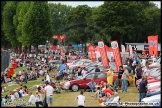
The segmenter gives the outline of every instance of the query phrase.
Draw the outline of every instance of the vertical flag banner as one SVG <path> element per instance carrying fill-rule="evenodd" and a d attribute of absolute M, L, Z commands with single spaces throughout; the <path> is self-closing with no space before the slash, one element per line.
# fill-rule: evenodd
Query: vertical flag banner
<path fill-rule="evenodd" d="M 62 47 L 60 47 L 60 55 L 63 56 L 64 52 Z"/>
<path fill-rule="evenodd" d="M 109 62 L 114 62 L 114 56 L 112 51 L 106 44 L 105 47 L 107 55 Z"/>
<path fill-rule="evenodd" d="M 99 41 L 98 44 L 98 46 L 100 51 L 101 59 L 103 67 L 108 68 L 109 64 L 107 56 L 105 49 L 105 46 L 103 41 Z"/>
<path fill-rule="evenodd" d="M 122 52 L 125 52 L 125 46 L 123 45 L 121 45 Z"/>
<path fill-rule="evenodd" d="M 92 57 L 92 61 L 96 61 L 96 55 L 94 46 L 91 44 L 89 44 L 88 47 L 88 54 L 89 52 L 91 59 Z"/>
<path fill-rule="evenodd" d="M 157 35 L 152 37 L 153 39 L 153 49 L 154 55 L 158 56 L 158 36 Z"/>
<path fill-rule="evenodd" d="M 115 58 L 116 68 L 116 72 L 119 72 L 119 66 L 123 65 L 122 64 L 122 62 L 120 52 L 118 45 L 118 42 L 116 41 L 111 41 L 111 47 Z"/>
<path fill-rule="evenodd" d="M 99 57 L 100 58 L 101 57 L 100 52 L 100 50 L 98 46 L 95 48 L 96 57 L 97 61 Z"/>
<path fill-rule="evenodd" d="M 132 47 L 133 46 L 129 45 L 130 56 L 133 57 L 133 52 Z"/>
<path fill-rule="evenodd" d="M 148 41 L 149 51 L 149 55 L 153 55 L 153 36 L 148 36 Z"/>

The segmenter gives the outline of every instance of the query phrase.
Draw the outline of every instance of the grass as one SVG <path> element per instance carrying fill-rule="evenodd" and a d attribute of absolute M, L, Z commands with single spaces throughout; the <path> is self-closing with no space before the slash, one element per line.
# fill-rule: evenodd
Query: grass
<path fill-rule="evenodd" d="M 75 98 L 79 95 L 79 91 L 77 92 L 62 91 L 62 93 L 60 94 L 54 94 L 54 97 L 53 106 L 63 106 L 61 107 L 70 106 L 77 106 L 77 101 L 75 101 Z M 130 87 L 128 87 L 128 92 L 124 92 L 122 94 L 120 89 L 119 94 L 121 101 L 122 102 L 138 102 L 138 91 L 134 85 L 130 85 Z M 98 106 L 98 104 L 99 104 L 97 100 L 95 100 L 90 96 L 94 94 L 95 93 L 89 92 L 85 92 L 84 95 L 86 97 L 85 106 Z M 33 86 L 41 83 L 41 79 L 44 77 L 41 77 L 36 80 L 28 81 L 27 85 L 26 83 L 25 85 L 29 88 Z M 19 87 L 19 85 L 9 86 L 8 85 L 6 86 L 8 90 L 14 90 L 14 89 Z M 24 67 L 20 67 L 22 68 L 18 68 L 14 70 L 16 74 L 19 70 L 27 69 Z M 25 98 L 27 102 L 29 98 L 29 96 L 24 96 L 26 97 L 22 97 Z M 32 94 L 35 94 L 35 90 L 31 90 L 29 91 L 34 93 Z M 2 94 L 4 94 L 4 96 L 9 92 L 6 92 Z M 43 97 L 44 99 L 44 94 Z M 33 106 L 35 106 L 34 104 Z"/>

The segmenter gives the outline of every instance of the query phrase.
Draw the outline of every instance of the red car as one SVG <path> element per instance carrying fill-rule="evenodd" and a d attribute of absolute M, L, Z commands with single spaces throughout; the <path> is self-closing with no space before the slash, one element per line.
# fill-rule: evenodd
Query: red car
<path fill-rule="evenodd" d="M 91 81 L 92 77 L 96 83 L 100 83 L 102 81 L 107 82 L 107 72 L 94 72 L 87 74 L 84 78 L 77 80 L 72 80 L 70 81 L 70 85 L 69 90 L 76 91 L 78 91 L 80 89 L 84 89 L 86 87 L 87 83 L 89 83 Z M 118 72 L 114 72 L 114 77 L 113 79 L 115 82 L 118 76 Z M 61 86 L 63 86 L 62 84 Z"/>

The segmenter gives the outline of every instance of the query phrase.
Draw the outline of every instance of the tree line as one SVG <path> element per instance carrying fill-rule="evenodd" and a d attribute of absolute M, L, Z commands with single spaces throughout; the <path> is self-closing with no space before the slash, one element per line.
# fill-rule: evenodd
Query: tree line
<path fill-rule="evenodd" d="M 160 28 L 161 22 L 160 18 L 161 14 L 161 9 L 158 8 L 153 2 L 149 1 L 106 1 L 101 5 L 97 7 L 90 7 L 87 5 L 78 5 L 77 7 L 73 7 L 58 3 L 58 4 L 53 3 L 49 3 L 46 1 L 41 2 L 35 1 L 28 2 L 24 1 L 19 2 L 17 1 L 1 1 L 1 46 L 6 47 L 12 47 L 16 49 L 24 46 L 25 49 L 30 48 L 31 45 L 35 47 L 37 52 L 38 48 L 38 45 L 42 45 L 46 44 L 46 40 L 48 40 L 54 44 L 58 44 L 57 40 L 52 39 L 52 35 L 66 35 L 67 37 L 66 43 L 71 44 L 77 44 L 75 43 L 86 44 L 87 42 L 97 44 L 98 41 L 103 40 L 108 46 L 111 40 L 117 40 L 119 43 L 119 45 L 126 43 L 140 43 L 147 42 L 147 36 L 152 35 L 159 35 L 159 41 L 161 44 L 161 32 Z"/>

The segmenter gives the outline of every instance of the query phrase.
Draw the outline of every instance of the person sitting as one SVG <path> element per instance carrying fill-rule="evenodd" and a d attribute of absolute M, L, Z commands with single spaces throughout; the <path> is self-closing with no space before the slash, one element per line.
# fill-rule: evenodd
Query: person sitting
<path fill-rule="evenodd" d="M 2 89 L 2 93 L 5 92 L 7 92 L 7 90 L 5 86 L 3 84 Z"/>
<path fill-rule="evenodd" d="M 96 91 L 93 97 L 94 97 L 95 100 L 97 97 L 97 99 L 102 97 L 102 91 L 100 86 L 98 86 Z"/>
<path fill-rule="evenodd" d="M 68 79 L 69 78 L 64 78 L 64 87 L 63 85 L 62 89 L 67 90 L 69 90 L 70 82 Z"/>
<path fill-rule="evenodd" d="M 34 95 L 33 95 L 31 91 L 29 94 L 30 97 L 28 103 L 31 104 L 35 104 L 36 100 Z"/>
<path fill-rule="evenodd" d="M 108 93 L 106 94 L 104 94 L 106 95 L 100 98 L 98 98 L 99 105 L 102 105 L 103 102 L 107 102 L 105 101 L 109 99 L 111 95 Z"/>
<path fill-rule="evenodd" d="M 109 102 L 112 103 L 116 103 L 116 105 L 119 103 L 120 99 L 120 97 L 119 97 L 117 92 L 114 92 L 114 96 L 113 94 L 114 97 L 112 101 Z"/>
<path fill-rule="evenodd" d="M 90 92 L 92 91 L 93 93 L 96 85 L 96 83 L 94 81 L 94 79 L 91 79 L 91 83 L 90 81 L 84 89 L 84 93 L 87 89 L 91 89 L 89 90 L 87 91 Z"/>
<path fill-rule="evenodd" d="M 73 75 L 75 74 L 70 74 L 68 77 L 68 79 L 69 81 L 74 80 L 77 78 Z"/>
<path fill-rule="evenodd" d="M 108 87 L 103 91 L 102 97 L 103 96 L 108 93 L 111 95 L 113 94 L 113 91 L 112 91 L 110 86 L 106 86 Z"/>

